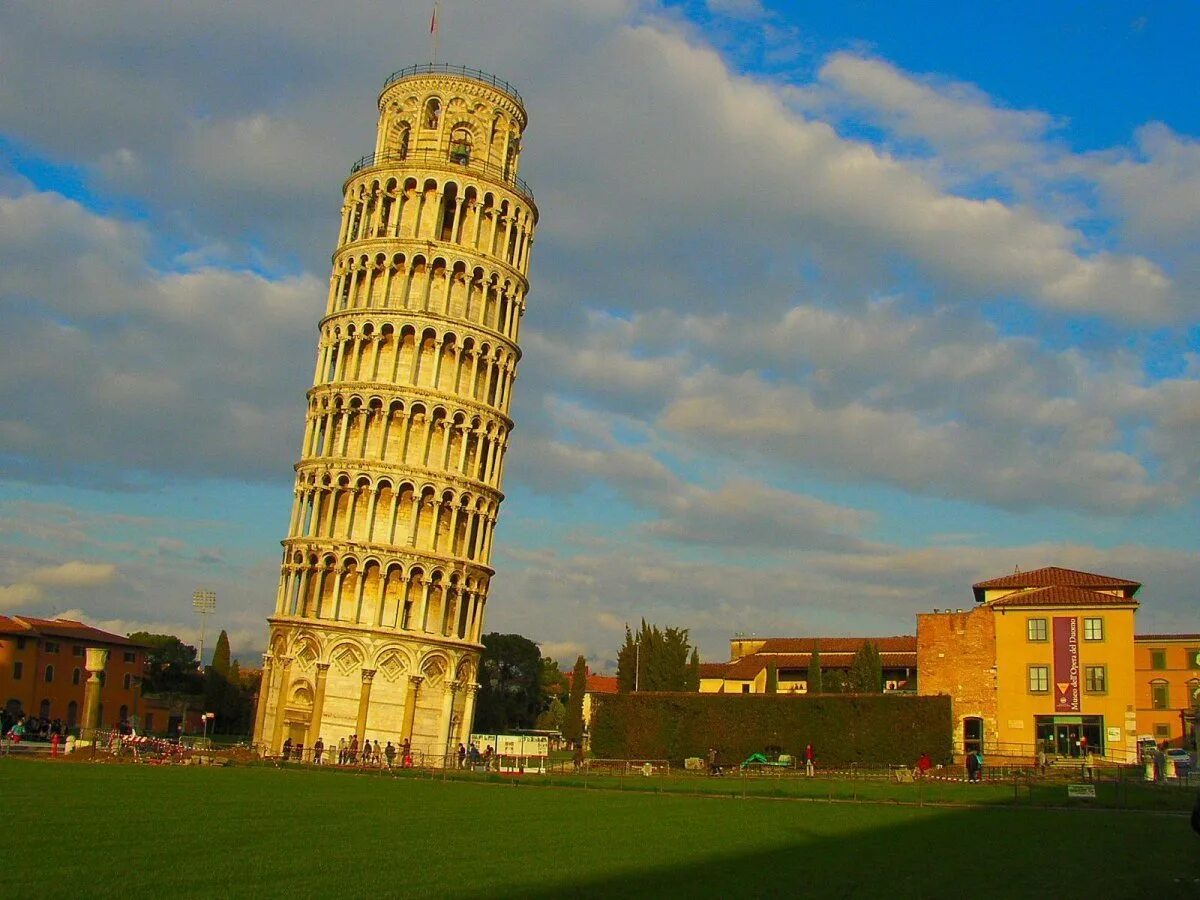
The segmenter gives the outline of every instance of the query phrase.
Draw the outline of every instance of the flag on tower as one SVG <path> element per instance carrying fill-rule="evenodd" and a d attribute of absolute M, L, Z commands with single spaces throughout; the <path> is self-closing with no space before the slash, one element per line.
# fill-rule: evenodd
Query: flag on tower
<path fill-rule="evenodd" d="M 438 3 L 435 2 L 433 8 L 431 19 L 430 32 L 431 35 L 436 34 L 437 30 L 437 23 Z"/>

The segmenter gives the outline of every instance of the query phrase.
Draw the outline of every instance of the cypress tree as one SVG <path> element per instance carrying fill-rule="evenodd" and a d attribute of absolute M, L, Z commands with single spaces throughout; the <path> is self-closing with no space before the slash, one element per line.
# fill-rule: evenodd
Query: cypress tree
<path fill-rule="evenodd" d="M 583 719 L 583 712 L 584 696 L 586 692 L 586 678 L 587 670 L 585 658 L 581 654 L 576 661 L 572 675 L 569 698 L 569 703 L 563 728 L 563 735 L 566 740 L 573 743 L 582 742 L 584 724 Z"/>
<path fill-rule="evenodd" d="M 698 692 L 700 688 L 700 662 L 697 648 L 693 647 L 690 660 L 688 667 L 687 680 L 685 686 L 685 690 L 691 692 Z"/>
<path fill-rule="evenodd" d="M 815 645 L 810 655 L 810 659 L 807 676 L 807 692 L 810 694 L 818 694 L 823 693 L 823 679 L 820 660 L 819 648 Z"/>
<path fill-rule="evenodd" d="M 229 679 L 231 659 L 230 646 L 226 630 L 221 630 L 213 655 L 212 664 L 206 668 L 204 689 L 205 711 L 211 711 L 219 717 L 218 726 L 223 730 L 228 731 L 227 713 L 228 699 L 230 691 L 230 683 Z"/>
<path fill-rule="evenodd" d="M 778 677 L 777 668 L 774 662 L 770 662 L 767 667 L 766 682 L 766 694 L 774 694 L 778 693 Z"/>

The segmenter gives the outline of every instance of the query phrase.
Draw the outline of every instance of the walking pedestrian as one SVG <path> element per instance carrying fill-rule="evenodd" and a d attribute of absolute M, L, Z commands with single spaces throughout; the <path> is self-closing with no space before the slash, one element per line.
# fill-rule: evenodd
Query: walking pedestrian
<path fill-rule="evenodd" d="M 396 753 L 396 749 L 390 740 L 386 744 L 384 751 L 386 762 L 387 769 L 392 769 Z"/>
<path fill-rule="evenodd" d="M 402 766 L 405 768 L 413 768 L 413 762 L 410 739 L 406 737 L 402 746 Z"/>
<path fill-rule="evenodd" d="M 314 755 L 314 763 L 319 766 L 322 764 L 322 758 L 324 750 L 324 746 L 323 739 L 319 736 L 313 747 Z"/>
<path fill-rule="evenodd" d="M 806 776 L 812 777 L 815 772 L 815 753 L 812 743 L 807 743 L 805 750 L 805 766 Z"/>
<path fill-rule="evenodd" d="M 282 758 L 285 762 L 290 758 L 292 742 L 289 736 L 284 742 L 282 746 Z"/>
<path fill-rule="evenodd" d="M 460 742 L 457 751 L 457 767 L 461 769 L 465 768 L 465 761 L 467 752 L 464 744 Z"/>

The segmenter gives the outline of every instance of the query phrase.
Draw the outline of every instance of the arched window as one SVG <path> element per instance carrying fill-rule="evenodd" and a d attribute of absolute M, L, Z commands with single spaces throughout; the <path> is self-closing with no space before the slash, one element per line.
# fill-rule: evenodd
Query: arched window
<path fill-rule="evenodd" d="M 128 719 L 128 714 L 129 710 L 127 705 L 122 705 L 119 709 L 118 723 L 125 723 Z"/>
<path fill-rule="evenodd" d="M 442 107 L 439 99 L 435 97 L 428 100 L 425 106 L 424 126 L 429 129 L 437 129 L 440 124 L 440 119 Z"/>
<path fill-rule="evenodd" d="M 132 674 L 126 673 L 123 677 L 123 689 L 130 690 L 132 686 Z"/>
<path fill-rule="evenodd" d="M 69 729 L 76 727 L 78 715 L 78 702 L 73 700 L 69 702 L 67 710 L 67 720 L 66 724 Z"/>
<path fill-rule="evenodd" d="M 78 668 L 74 668 L 72 675 L 72 685 L 79 685 L 81 681 L 81 670 Z"/>
<path fill-rule="evenodd" d="M 970 753 L 978 751 L 982 751 L 984 739 L 984 724 L 982 718 L 976 717 L 966 717 L 963 721 L 963 748 L 965 753 Z"/>
<path fill-rule="evenodd" d="M 451 162 L 466 165 L 470 161 L 472 146 L 472 139 L 470 130 L 466 125 L 460 124 L 452 130 L 450 139 L 448 155 Z"/>
<path fill-rule="evenodd" d="M 1188 697 L 1190 698 L 1190 705 L 1194 708 L 1200 709 L 1200 679 L 1192 679 L 1187 682 Z"/>
<path fill-rule="evenodd" d="M 401 123 L 398 132 L 397 151 L 396 149 L 397 156 L 401 159 L 407 158 L 409 150 L 410 140 L 410 126 L 406 123 Z"/>
<path fill-rule="evenodd" d="M 43 699 L 40 704 L 39 713 L 39 717 L 42 719 L 49 719 L 51 712 L 51 704 L 49 699 Z"/>
<path fill-rule="evenodd" d="M 54 678 L 54 665 L 48 665 L 45 667 L 44 678 L 44 682 L 48 684 L 53 682 Z"/>

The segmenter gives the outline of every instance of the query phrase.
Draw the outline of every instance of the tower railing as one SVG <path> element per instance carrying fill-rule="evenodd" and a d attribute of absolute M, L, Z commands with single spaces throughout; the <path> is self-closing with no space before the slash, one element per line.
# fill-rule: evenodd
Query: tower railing
<path fill-rule="evenodd" d="M 442 74 L 462 76 L 491 85 L 507 93 L 523 105 L 523 99 L 517 89 L 508 82 L 484 71 L 466 66 L 437 63 L 427 63 L 409 66 L 393 72 L 385 81 L 383 89 L 404 78 L 421 74 Z"/>
<path fill-rule="evenodd" d="M 432 167 L 454 171 L 480 172 L 493 180 L 511 187 L 514 191 L 532 203 L 535 199 L 532 190 L 522 178 L 506 171 L 504 167 L 482 161 L 471 160 L 463 161 L 453 158 L 449 151 L 433 148 L 423 148 L 404 151 L 388 151 L 366 155 L 355 162 L 350 169 L 351 176 L 365 169 L 390 164 L 409 164 L 419 167 Z"/>

